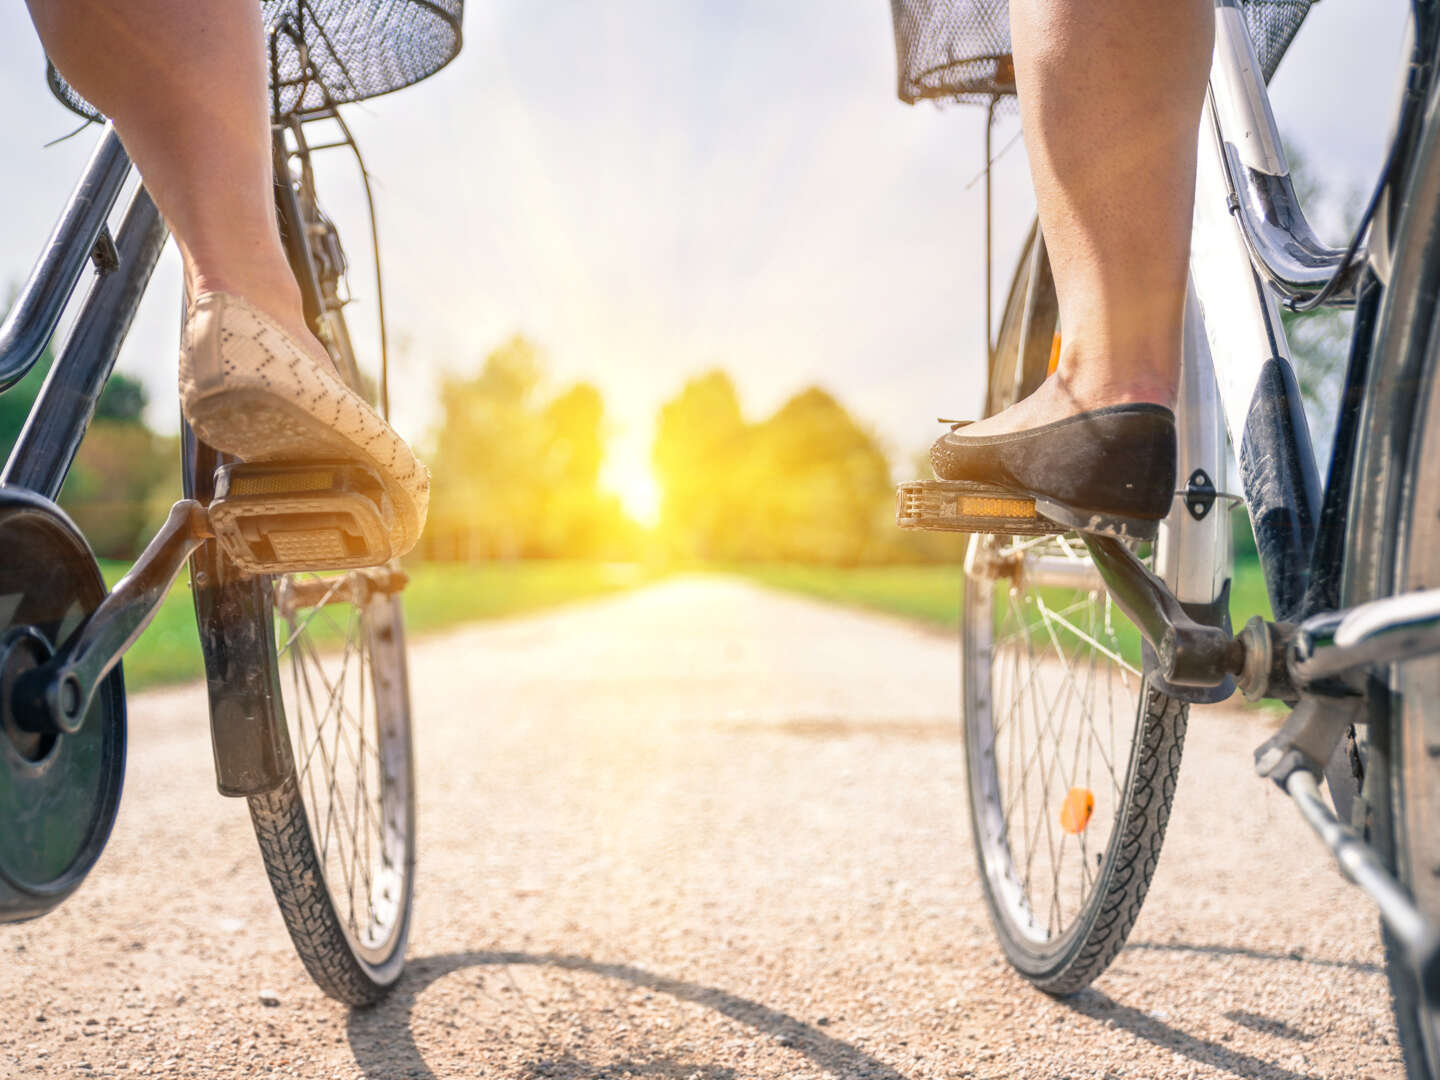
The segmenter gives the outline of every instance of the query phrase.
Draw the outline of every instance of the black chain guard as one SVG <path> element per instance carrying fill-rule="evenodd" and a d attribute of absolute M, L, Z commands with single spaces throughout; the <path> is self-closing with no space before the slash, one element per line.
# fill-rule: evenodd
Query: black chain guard
<path fill-rule="evenodd" d="M 0 487 L 0 923 L 32 918 L 52 910 L 79 886 L 104 849 L 118 808 L 124 773 L 126 734 L 123 680 L 119 666 L 103 683 L 79 731 L 72 735 L 43 734 L 11 707 L 14 681 L 44 660 L 76 630 L 107 594 L 99 567 L 85 539 L 62 511 L 47 499 L 23 489 Z"/>

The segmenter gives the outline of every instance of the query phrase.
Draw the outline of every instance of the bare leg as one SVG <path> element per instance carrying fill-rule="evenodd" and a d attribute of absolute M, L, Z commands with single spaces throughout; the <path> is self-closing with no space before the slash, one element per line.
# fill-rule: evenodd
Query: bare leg
<path fill-rule="evenodd" d="M 1213 0 L 1012 0 L 1010 11 L 1018 91 L 1039 216 L 1055 276 L 1063 333 L 1058 372 L 1027 400 L 956 434 L 980 436 L 1027 429 L 1095 407 L 1132 401 L 1172 405 L 1177 385 L 1193 203 L 1198 120 L 1213 46 Z"/>
<path fill-rule="evenodd" d="M 267 66 L 259 3 L 249 0 L 28 0 L 31 15 L 52 61 L 78 91 L 115 122 L 115 127 L 178 242 L 191 296 L 216 290 L 238 294 L 272 316 L 312 353 L 328 362 L 328 354 L 304 324 L 300 295 L 279 240 L 273 202 Z"/>

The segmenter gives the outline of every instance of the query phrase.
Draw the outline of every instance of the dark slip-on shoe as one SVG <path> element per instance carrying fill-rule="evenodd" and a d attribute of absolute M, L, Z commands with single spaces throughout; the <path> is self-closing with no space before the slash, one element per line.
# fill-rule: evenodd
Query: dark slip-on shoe
<path fill-rule="evenodd" d="M 932 444 L 930 457 L 936 476 L 961 493 L 973 484 L 977 495 L 1007 494 L 1019 500 L 1032 500 L 1038 514 L 1067 528 L 1141 538 L 1154 535 L 1157 523 L 1169 513 L 1175 490 L 1177 449 L 1174 413 L 1159 404 L 1135 403 L 1103 407 L 1029 430 L 994 436 L 967 437 L 961 424 Z M 1004 531 L 977 527 L 972 531 Z"/>

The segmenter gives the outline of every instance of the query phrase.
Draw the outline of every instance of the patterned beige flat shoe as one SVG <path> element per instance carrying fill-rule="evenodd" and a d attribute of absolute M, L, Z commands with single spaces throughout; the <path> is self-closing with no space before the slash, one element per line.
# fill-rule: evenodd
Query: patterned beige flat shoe
<path fill-rule="evenodd" d="M 320 365 L 272 319 L 239 296 L 214 291 L 196 297 L 190 309 L 182 336 L 179 364 L 179 386 L 183 414 L 203 442 L 248 462 L 344 460 L 367 466 L 379 476 L 396 512 L 391 541 L 396 556 L 409 551 L 419 538 L 428 511 L 429 473 L 402 438 L 329 368 Z"/>

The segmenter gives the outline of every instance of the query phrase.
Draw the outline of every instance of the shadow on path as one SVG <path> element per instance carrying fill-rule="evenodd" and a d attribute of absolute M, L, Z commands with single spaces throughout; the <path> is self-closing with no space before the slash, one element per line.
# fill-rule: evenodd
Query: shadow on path
<path fill-rule="evenodd" d="M 1286 961 L 1322 967 L 1348 970 L 1363 974 L 1384 975 L 1384 966 L 1369 962 L 1334 960 L 1306 956 L 1302 954 L 1258 950 L 1241 947 L 1218 945 L 1199 945 L 1184 943 L 1131 942 L 1125 946 L 1126 950 L 1180 952 L 1205 955 L 1235 957 L 1267 961 Z"/>
<path fill-rule="evenodd" d="M 346 1033 L 358 1065 L 370 1080 L 433 1080 L 435 1075 L 427 1066 L 414 1037 L 412 1015 L 417 998 L 434 982 L 458 970 L 491 966 L 530 966 L 599 975 L 705 1007 L 779 1040 L 781 1045 L 800 1053 L 838 1076 L 871 1080 L 907 1080 L 895 1068 L 783 1012 L 715 988 L 660 975 L 627 964 L 605 963 L 576 955 L 481 951 L 413 959 L 392 994 L 375 1008 L 350 1011 Z M 626 1074 L 661 1077 L 696 1076 L 709 1080 L 727 1080 L 735 1074 L 725 1068 L 678 1062 L 629 1063 L 600 1067 L 564 1057 L 534 1063 L 531 1074 L 536 1077 L 604 1077 Z"/>
<path fill-rule="evenodd" d="M 1061 1003 L 1078 1013 L 1099 1021 L 1110 1021 L 1126 1031 L 1159 1047 L 1184 1056 L 1196 1063 L 1220 1069 L 1247 1080 L 1310 1080 L 1310 1074 L 1294 1072 L 1257 1057 L 1189 1034 L 1131 1006 L 1122 1005 L 1092 987 L 1065 999 L 1061 999 Z"/>

